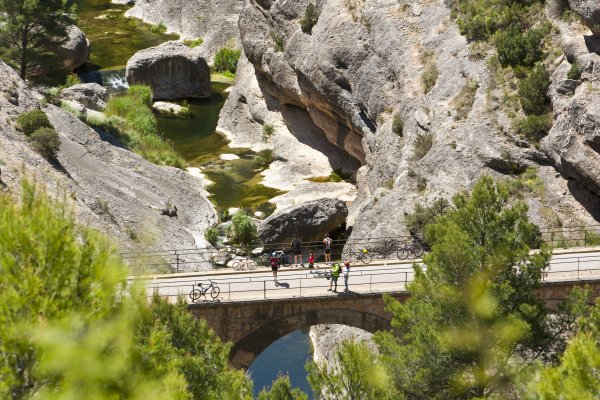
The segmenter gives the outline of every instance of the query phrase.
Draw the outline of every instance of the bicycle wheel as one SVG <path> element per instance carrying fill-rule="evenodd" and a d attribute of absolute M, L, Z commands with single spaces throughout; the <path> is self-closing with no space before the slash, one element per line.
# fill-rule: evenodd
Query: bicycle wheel
<path fill-rule="evenodd" d="M 195 302 L 201 297 L 202 293 L 199 289 L 195 288 L 190 291 L 189 296 L 193 303 L 194 302 Z"/>
<path fill-rule="evenodd" d="M 261 266 L 269 266 L 270 264 L 270 254 L 266 253 L 259 258 L 259 262 Z"/>
<path fill-rule="evenodd" d="M 280 261 L 280 265 L 286 267 L 288 267 L 290 264 L 290 260 L 288 255 L 285 254 L 281 256 Z"/>
<path fill-rule="evenodd" d="M 399 250 L 398 249 L 397 255 L 398 259 L 404 260 L 405 259 L 409 257 L 410 253 L 406 247 L 404 247 Z"/>
<path fill-rule="evenodd" d="M 243 266 L 241 262 L 239 261 L 235 261 L 232 266 L 234 270 L 239 271 L 243 269 Z"/>
<path fill-rule="evenodd" d="M 219 296 L 220 292 L 220 288 L 217 286 L 213 286 L 211 292 L 211 296 L 213 300 L 217 298 Z"/>
<path fill-rule="evenodd" d="M 356 261 L 356 255 L 354 251 L 350 250 L 348 251 L 343 253 L 342 258 L 343 256 L 343 260 L 347 260 L 351 262 Z"/>
<path fill-rule="evenodd" d="M 364 253 L 361 255 L 361 259 L 363 263 L 368 264 L 371 262 L 373 257 L 372 256 L 370 253 Z"/>
<path fill-rule="evenodd" d="M 418 245 L 414 247 L 413 254 L 417 257 L 415 258 L 420 258 L 424 253 L 424 249 L 420 246 Z"/>
<path fill-rule="evenodd" d="M 248 260 L 246 265 L 249 270 L 255 270 L 257 267 L 257 263 L 253 260 Z"/>

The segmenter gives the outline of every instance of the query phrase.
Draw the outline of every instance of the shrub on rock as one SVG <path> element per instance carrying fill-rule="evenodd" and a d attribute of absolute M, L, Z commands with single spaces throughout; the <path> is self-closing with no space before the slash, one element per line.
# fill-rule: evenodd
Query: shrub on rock
<path fill-rule="evenodd" d="M 57 132 L 53 128 L 43 127 L 37 130 L 31 134 L 30 139 L 32 147 L 41 155 L 46 159 L 50 161 L 55 160 L 60 146 L 60 140 Z"/>
<path fill-rule="evenodd" d="M 519 88 L 519 94 L 520 102 L 524 112 L 528 115 L 539 115 L 544 114 L 547 108 L 548 99 L 546 95 L 546 91 L 550 84 L 550 74 L 544 65 L 540 64 L 533 69 L 526 78 L 521 81 Z"/>
<path fill-rule="evenodd" d="M 304 16 L 301 20 L 300 23 L 302 31 L 307 34 L 312 34 L 312 29 L 318 21 L 319 15 L 318 11 L 315 5 L 310 2 L 306 7 Z"/>
<path fill-rule="evenodd" d="M 242 51 L 229 48 L 220 48 L 215 55 L 214 64 L 215 69 L 220 72 L 229 71 L 227 72 L 235 73 L 237 69 L 237 64 Z"/>
<path fill-rule="evenodd" d="M 52 126 L 46 115 L 43 111 L 39 110 L 34 110 L 21 113 L 17 119 L 17 128 L 25 134 L 25 135 L 30 136 L 37 130 L 41 128 L 52 128 Z"/>

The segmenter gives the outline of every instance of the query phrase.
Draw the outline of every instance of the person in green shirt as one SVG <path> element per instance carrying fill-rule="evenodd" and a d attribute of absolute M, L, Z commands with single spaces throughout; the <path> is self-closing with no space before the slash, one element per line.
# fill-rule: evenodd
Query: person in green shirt
<path fill-rule="evenodd" d="M 341 271 L 341 267 L 340 267 L 339 263 L 334 263 L 332 266 L 331 273 L 330 288 L 327 290 L 332 292 L 337 293 L 337 281 Z M 335 287 L 332 291 L 332 287 L 335 283 Z"/>

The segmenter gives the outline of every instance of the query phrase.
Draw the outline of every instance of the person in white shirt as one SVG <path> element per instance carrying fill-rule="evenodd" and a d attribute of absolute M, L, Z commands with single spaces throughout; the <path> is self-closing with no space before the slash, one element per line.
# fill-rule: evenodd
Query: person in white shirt
<path fill-rule="evenodd" d="M 350 270 L 350 263 L 347 259 L 344 263 L 342 270 L 343 277 L 344 279 L 344 283 L 345 287 L 344 292 L 348 292 L 349 291 L 348 286 L 348 282 Z"/>

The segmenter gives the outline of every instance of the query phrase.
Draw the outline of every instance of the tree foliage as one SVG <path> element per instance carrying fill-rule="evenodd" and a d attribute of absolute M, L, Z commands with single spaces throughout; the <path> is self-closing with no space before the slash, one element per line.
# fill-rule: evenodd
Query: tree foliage
<path fill-rule="evenodd" d="M 308 396 L 299 389 L 297 388 L 292 388 L 289 376 L 285 375 L 282 375 L 272 382 L 271 388 L 267 389 L 262 389 L 257 398 L 259 400 L 307 400 Z"/>
<path fill-rule="evenodd" d="M 411 235 L 419 240 L 419 241 L 426 242 L 425 233 L 425 227 L 435 222 L 437 218 L 450 210 L 450 203 L 445 199 L 441 198 L 436 200 L 429 206 L 424 206 L 420 204 L 416 204 L 414 210 L 410 213 L 404 213 L 404 222 Z"/>
<path fill-rule="evenodd" d="M 312 34 L 312 29 L 318 21 L 319 15 L 317 8 L 314 4 L 309 2 L 306 7 L 305 12 L 303 17 L 300 21 L 300 24 L 302 32 L 308 34 Z"/>
<path fill-rule="evenodd" d="M 526 78 L 521 81 L 519 87 L 519 99 L 524 112 L 528 115 L 539 115 L 543 114 L 547 111 L 548 103 L 546 92 L 550 84 L 550 73 L 542 63 L 533 68 Z"/>
<path fill-rule="evenodd" d="M 225 72 L 236 73 L 237 67 L 238 62 L 241 55 L 241 51 L 225 47 L 218 50 L 215 55 L 214 64 L 215 69 L 220 72 Z"/>
<path fill-rule="evenodd" d="M 317 398 L 328 399 L 373 400 L 398 399 L 387 370 L 378 357 L 364 342 L 345 341 L 339 344 L 335 351 L 333 366 L 311 362 L 307 363 L 308 380 Z"/>
<path fill-rule="evenodd" d="M 532 66 L 543 58 L 543 50 L 542 41 L 546 33 L 542 28 L 538 29 L 524 30 L 520 25 L 512 25 L 496 35 L 496 45 L 498 53 L 498 58 L 503 66 L 515 66 L 519 65 L 528 67 Z"/>
<path fill-rule="evenodd" d="M 74 10 L 72 6 L 73 2 L 66 0 L 0 0 L 0 57 L 6 62 L 17 69 L 24 80 L 29 75 L 35 74 L 39 66 L 48 62 L 52 57 L 51 49 L 65 41 L 67 37 L 67 27 L 74 22 Z"/>
<path fill-rule="evenodd" d="M 251 383 L 243 372 L 228 368 L 229 345 L 221 342 L 203 321 L 196 321 L 188 311 L 182 299 L 174 305 L 156 296 L 149 305 L 144 289 L 134 286 L 126 290 L 125 267 L 106 238 L 91 229 L 76 225 L 72 211 L 64 203 L 51 201 L 32 184 L 24 183 L 21 204 L 16 204 L 7 195 L 0 198 L 0 288 L 0 398 L 79 399 L 251 399 Z"/>
<path fill-rule="evenodd" d="M 250 216 L 243 210 L 239 210 L 232 218 L 232 223 L 229 232 L 229 236 L 234 243 L 239 244 L 250 244 L 254 242 L 257 238 L 257 229 L 256 225 Z"/>
<path fill-rule="evenodd" d="M 514 389 L 515 372 L 509 362 L 526 353 L 538 358 L 548 353 L 552 336 L 548 326 L 544 307 L 535 294 L 549 258 L 547 250 L 529 256 L 529 247 L 539 244 L 539 229 L 528 221 L 526 205 L 519 203 L 511 204 L 507 187 L 502 183 L 496 183 L 489 177 L 485 177 L 476 183 L 471 194 L 461 193 L 453 198 L 454 208 L 427 227 L 426 234 L 432 245 L 431 252 L 423 258 L 428 271 L 415 270 L 415 280 L 409 287 L 410 298 L 403 304 L 388 297 L 386 301 L 393 316 L 392 325 L 402 332 L 402 341 L 391 333 L 380 333 L 375 336 L 384 361 L 390 370 L 400 393 L 411 398 L 436 399 L 486 397 L 492 396 L 509 397 Z"/>

